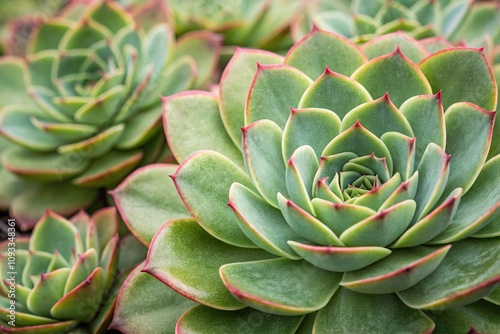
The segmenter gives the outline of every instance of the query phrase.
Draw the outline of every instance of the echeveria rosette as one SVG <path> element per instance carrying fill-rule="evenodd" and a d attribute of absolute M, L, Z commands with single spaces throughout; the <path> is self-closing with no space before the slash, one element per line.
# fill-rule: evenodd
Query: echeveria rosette
<path fill-rule="evenodd" d="M 0 258 L 1 276 L 0 307 L 0 327 L 3 333 L 64 333 L 76 330 L 88 333 L 105 333 L 110 322 L 116 300 L 117 290 L 130 268 L 137 264 L 146 253 L 138 247 L 137 242 L 128 237 L 120 239 L 118 235 L 119 218 L 114 208 L 104 208 L 89 216 L 82 211 L 69 220 L 52 212 L 48 211 L 37 224 L 30 238 L 16 240 L 14 270 L 9 268 L 9 257 L 13 251 L 8 240 L 2 243 Z M 15 327 L 8 323 L 12 321 L 9 305 L 11 300 L 15 300 Z M 9 295 L 14 290 L 15 297 Z"/>
<path fill-rule="evenodd" d="M 431 54 L 417 65 L 399 50 L 370 59 L 346 38 L 315 29 L 289 51 L 285 58 L 265 51 L 238 49 L 222 77 L 219 95 L 197 91 L 181 93 L 164 100 L 167 142 L 181 165 L 172 177 L 179 194 L 193 218 L 172 219 L 176 212 L 156 211 L 158 216 L 171 218 L 153 237 L 144 269 L 178 293 L 201 304 L 185 312 L 177 321 L 176 332 L 221 333 L 296 333 L 381 333 L 446 331 L 465 332 L 472 327 L 481 332 L 498 332 L 498 285 L 500 279 L 498 210 L 500 206 L 499 176 L 500 156 L 485 162 L 490 145 L 498 91 L 490 68 L 481 49 L 454 48 Z M 152 285 L 138 273 L 122 288 L 121 314 L 131 316 L 128 326 L 145 315 L 133 300 L 134 287 Z M 140 213 L 159 205 L 147 196 L 140 208 L 129 201 L 134 194 L 123 192 L 115 197 L 126 220 L 139 221 Z M 130 181 L 136 189 L 148 189 L 158 194 L 166 181 L 165 175 L 155 177 L 151 171 L 139 171 Z M 165 288 L 166 293 L 181 310 L 188 307 L 180 296 Z M 167 304 L 158 303 L 158 309 L 169 310 Z"/>
<path fill-rule="evenodd" d="M 347 37 L 358 43 L 363 43 L 377 36 L 398 31 L 404 31 L 418 39 L 440 35 L 448 39 L 460 26 L 467 15 L 473 1 L 469 0 L 439 0 L 435 1 L 423 0 L 355 0 L 351 1 L 337 0 L 319 0 L 319 1 L 310 2 L 307 13 L 293 24 L 293 35 L 296 40 L 305 35 L 312 25 Z"/>
<path fill-rule="evenodd" d="M 47 21 L 30 38 L 27 57 L 23 58 L 7 57 L 0 59 L 0 76 L 2 83 L 0 95 L 0 133 L 12 143 L 9 148 L 2 150 L 2 163 L 1 182 L 9 186 L 1 187 L 2 197 L 8 197 L 11 215 L 17 217 L 23 228 L 30 228 L 47 208 L 67 216 L 95 201 L 98 188 L 113 188 L 136 167 L 157 161 L 165 154 L 166 147 L 161 128 L 161 102 L 159 95 L 168 95 L 195 87 L 205 87 L 217 63 L 221 45 L 220 37 L 208 32 L 193 34 L 176 43 L 169 27 L 165 24 L 143 31 L 128 12 L 112 1 L 98 1 L 85 7 L 85 12 L 75 12 L 76 4 L 67 7 L 60 17 Z"/>

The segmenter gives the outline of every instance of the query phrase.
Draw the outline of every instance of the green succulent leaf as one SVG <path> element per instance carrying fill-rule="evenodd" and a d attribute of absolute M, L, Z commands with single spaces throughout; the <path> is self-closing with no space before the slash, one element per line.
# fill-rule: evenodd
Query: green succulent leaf
<path fill-rule="evenodd" d="M 401 105 L 400 110 L 410 125 L 416 139 L 415 158 L 415 165 L 418 165 L 429 143 L 434 143 L 441 147 L 446 147 L 446 133 L 444 113 L 441 98 L 441 93 L 438 92 L 435 96 L 428 95 L 412 97 L 406 101 Z"/>
<path fill-rule="evenodd" d="M 460 332 L 466 332 L 472 330 L 485 333 L 494 333 L 500 330 L 497 317 L 500 307 L 484 301 L 479 301 L 468 305 L 441 311 L 436 311 L 426 312 L 429 316 L 436 324 L 436 330 L 432 333 L 441 334 L 449 331 Z"/>
<path fill-rule="evenodd" d="M 228 206 L 229 198 L 229 189 L 233 183 L 237 182 L 253 190 L 251 182 L 245 173 L 227 158 L 217 152 L 201 151 L 191 156 L 181 164 L 176 173 L 172 177 L 181 198 L 193 217 L 208 231 L 217 238 L 235 246 L 244 247 L 256 247 L 239 228 L 237 218 Z M 211 174 L 204 174 L 205 170 L 212 170 Z"/>
<path fill-rule="evenodd" d="M 227 263 L 264 259 L 272 257 L 269 253 L 256 249 L 241 248 L 229 245 L 214 238 L 200 227 L 193 219 L 185 218 L 170 221 L 159 230 L 152 242 L 151 247 L 144 271 L 152 275 L 179 293 L 191 299 L 208 306 L 224 310 L 235 310 L 243 308 L 243 304 L 233 297 L 225 287 L 219 276 L 219 267 Z M 194 242 L 197 247 L 192 247 Z M 191 268 L 197 268 L 194 272 Z M 208 255 L 210 261 L 206 260 Z"/>
<path fill-rule="evenodd" d="M 469 103 L 457 103 L 448 108 L 445 115 L 445 120 L 447 136 L 446 147 L 446 152 L 451 155 L 450 162 L 450 171 L 448 180 L 444 193 L 446 193 L 457 187 L 462 187 L 465 194 L 473 184 L 486 160 L 487 154 L 490 146 L 495 114 L 479 108 Z M 467 160 L 467 164 L 462 163 Z"/>
<path fill-rule="evenodd" d="M 448 252 L 450 245 L 439 248 L 425 247 L 425 246 L 396 250 L 380 261 L 366 268 L 356 271 L 345 273 L 341 285 L 344 287 L 357 292 L 371 294 L 384 294 L 396 292 L 404 290 L 414 285 L 423 279 L 435 270 L 439 265 Z"/>
<path fill-rule="evenodd" d="M 149 245 L 155 233 L 166 222 L 178 218 L 186 218 L 190 216 L 189 213 L 180 199 L 175 192 L 174 182 L 167 177 L 173 174 L 179 166 L 166 164 L 157 164 L 144 167 L 131 174 L 124 182 L 111 193 L 117 207 L 127 226 L 138 239 L 145 245 Z"/>
<path fill-rule="evenodd" d="M 264 332 L 271 334 L 294 334 L 301 321 L 303 316 L 285 316 L 275 315 L 263 312 L 250 308 L 234 311 L 228 311 L 218 310 L 201 305 L 199 305 L 186 312 L 179 320 L 177 324 L 177 330 L 180 332 L 187 332 L 195 334 L 229 333 L 240 334 L 256 334 Z"/>
<path fill-rule="evenodd" d="M 407 290 L 398 292 L 398 295 L 405 304 L 413 308 L 433 310 L 442 310 L 469 304 L 486 296 L 494 290 L 500 279 L 500 264 L 497 260 L 500 252 L 499 248 L 495 246 L 498 242 L 498 238 L 480 239 L 469 239 L 453 243 L 447 255 L 438 268 L 423 280 Z M 485 251 L 489 254 L 486 258 Z"/>
<path fill-rule="evenodd" d="M 342 120 L 342 123 L 340 127 L 340 132 L 344 132 L 358 122 L 359 122 L 369 131 L 379 138 L 387 132 L 397 132 L 404 135 L 413 137 L 414 134 L 410 125 L 403 115 L 395 106 L 391 101 L 388 94 L 385 95 L 373 101 L 364 103 L 349 111 Z"/>
<path fill-rule="evenodd" d="M 456 213 L 451 222 L 444 231 L 435 237 L 431 242 L 434 243 L 445 243 L 465 238 L 473 234 L 477 231 L 481 231 L 484 226 L 488 227 L 488 224 L 493 224 L 492 220 L 497 217 L 500 207 L 500 193 L 497 187 L 490 187 L 491 184 L 497 184 L 500 173 L 500 156 L 498 156 L 488 161 L 479 175 L 474 184 L 467 194 L 464 195 L 458 208 Z"/>
<path fill-rule="evenodd" d="M 240 166 L 244 166 L 241 157 L 241 153 L 226 134 L 224 127 L 219 114 L 218 103 L 217 99 L 215 95 L 207 92 L 196 92 L 182 93 L 168 98 L 164 100 L 164 126 L 169 146 L 173 153 L 177 161 L 182 162 L 192 153 L 201 150 L 213 150 L 226 156 Z"/>
<path fill-rule="evenodd" d="M 280 192 L 287 195 L 286 189 L 285 178 L 286 168 L 284 163 L 281 159 L 282 151 L 282 142 L 283 132 L 277 124 L 268 120 L 260 120 L 243 129 L 243 139 L 242 148 L 244 160 L 247 172 L 251 178 L 254 185 L 265 200 L 274 207 L 278 206 L 276 195 Z"/>
<path fill-rule="evenodd" d="M 177 59 L 185 55 L 189 55 L 194 58 L 197 65 L 198 75 L 195 86 L 201 87 L 206 86 L 217 64 L 222 45 L 220 36 L 208 31 L 199 31 L 187 34 L 181 37 L 177 43 L 174 58 Z"/>
<path fill-rule="evenodd" d="M 290 108 L 298 106 L 299 98 L 312 83 L 311 79 L 305 74 L 293 67 L 282 65 L 259 65 L 253 81 L 249 90 L 245 110 L 245 124 L 246 126 L 260 119 L 270 119 L 283 128 L 288 117 Z"/>
<path fill-rule="evenodd" d="M 371 101 L 372 97 L 364 87 L 356 81 L 346 76 L 333 72 L 327 66 L 322 75 L 318 77 L 314 83 L 305 91 L 299 103 L 299 108 L 324 108 L 332 111 L 342 120 L 348 112 L 362 103 Z"/>
<path fill-rule="evenodd" d="M 252 79 L 257 69 L 257 63 L 262 65 L 279 64 L 283 62 L 283 57 L 273 53 L 259 50 L 254 50 L 237 48 L 233 56 L 223 72 L 219 88 L 220 92 L 219 104 L 221 119 L 230 137 L 237 147 L 241 147 L 241 133 L 240 128 L 244 126 L 244 120 L 245 100 L 249 89 L 252 83 Z"/>
<path fill-rule="evenodd" d="M 264 312 L 280 315 L 301 315 L 323 308 L 339 286 L 341 274 L 325 271 L 304 261 L 295 261 L 287 259 L 271 259 L 257 261 L 227 264 L 221 267 L 220 273 L 225 285 L 233 295 L 245 304 Z M 321 283 L 312 285 L 308 282 L 313 279 Z M 278 283 L 279 289 L 274 288 Z"/>
<path fill-rule="evenodd" d="M 345 333 L 345 331 L 355 333 L 375 333 L 379 334 L 391 332 L 395 333 L 407 331 L 418 332 L 430 332 L 434 327 L 434 323 L 421 311 L 412 309 L 407 307 L 393 294 L 376 295 L 362 294 L 348 290 L 344 288 L 340 288 L 335 294 L 326 307 L 319 311 L 314 326 L 314 333 Z M 375 322 L 369 319 L 377 319 Z M 342 313 L 337 311 L 342 309 Z"/>
<path fill-rule="evenodd" d="M 399 47 L 393 53 L 375 58 L 359 68 L 352 74 L 352 78 L 362 84 L 372 96 L 381 96 L 388 92 L 397 108 L 401 106 L 407 99 L 416 95 L 432 93 L 431 86 L 426 78 L 419 68 L 401 52 Z M 404 87 L 400 84 L 404 81 Z"/>
<path fill-rule="evenodd" d="M 137 332 L 145 331 L 150 332 L 160 332 L 165 331 L 174 332 L 177 319 L 186 311 L 197 304 L 191 300 L 188 299 L 169 288 L 154 277 L 143 272 L 144 263 L 141 263 L 132 271 L 121 287 L 112 323 L 109 327 L 126 333 L 126 331 Z"/>
<path fill-rule="evenodd" d="M 232 184 L 229 193 L 229 205 L 237 217 L 240 228 L 251 241 L 261 248 L 275 255 L 296 260 L 299 259 L 293 250 L 288 246 L 287 240 L 299 238 L 290 227 L 280 211 L 272 206 L 261 197 L 246 187 L 236 182 Z"/>
<path fill-rule="evenodd" d="M 325 64 L 331 70 L 344 75 L 349 76 L 359 67 L 366 62 L 367 58 L 355 45 L 347 39 L 338 35 L 315 28 L 313 28 L 310 33 L 294 46 L 287 54 L 285 60 L 285 64 L 296 68 L 302 71 L 314 80 L 321 75 L 325 68 Z M 335 57 L 331 57 L 334 53 Z"/>
<path fill-rule="evenodd" d="M 417 64 L 428 56 L 428 51 L 415 39 L 399 31 L 398 32 L 380 36 L 372 39 L 366 43 L 361 45 L 361 49 L 367 56 L 370 60 L 393 52 L 398 46 L 403 54 L 409 58 L 413 63 Z"/>
<path fill-rule="evenodd" d="M 11 214 L 19 219 L 19 224 L 23 230 L 31 230 L 38 220 L 46 211 L 49 206 L 56 212 L 63 215 L 68 216 L 75 213 L 83 207 L 87 207 L 95 201 L 97 194 L 94 189 L 79 189 L 68 183 L 51 183 L 31 186 L 24 192 L 13 200 L 10 209 Z"/>
<path fill-rule="evenodd" d="M 497 103 L 497 99 L 496 84 L 492 72 L 482 51 L 478 49 L 467 48 L 445 50 L 431 55 L 422 61 L 419 65 L 419 67 L 428 80 L 434 93 L 442 91 L 443 106 L 446 110 L 453 104 L 459 102 L 470 102 L 478 106 L 487 110 L 494 110 Z M 460 85 L 451 83 L 467 82 L 467 85 Z"/>
<path fill-rule="evenodd" d="M 325 245 L 329 245 L 344 246 L 337 236 L 320 221 L 290 200 L 285 198 L 281 194 L 277 194 L 281 212 L 289 226 L 299 235 L 313 242 Z"/>

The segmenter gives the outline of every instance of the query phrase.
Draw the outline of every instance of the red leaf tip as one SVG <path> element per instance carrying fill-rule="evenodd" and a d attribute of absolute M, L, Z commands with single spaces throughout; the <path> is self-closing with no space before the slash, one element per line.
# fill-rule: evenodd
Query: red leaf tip
<path fill-rule="evenodd" d="M 324 69 L 323 75 L 331 75 L 335 73 L 335 72 L 332 71 L 328 66 L 329 65 L 325 66 L 325 71 Z"/>
<path fill-rule="evenodd" d="M 442 101 L 442 90 L 440 90 L 434 95 L 436 99 L 440 104 Z"/>
<path fill-rule="evenodd" d="M 401 51 L 400 44 L 398 44 L 394 52 L 392 53 L 395 55 L 401 55 L 401 56 L 403 55 Z"/>
<path fill-rule="evenodd" d="M 310 33 L 316 32 L 317 31 L 321 31 L 321 29 L 319 29 L 319 28 L 313 21 L 312 25 L 312 29 L 311 27 Z"/>
<path fill-rule="evenodd" d="M 362 126 L 358 118 L 353 126 L 355 128 L 362 128 Z"/>

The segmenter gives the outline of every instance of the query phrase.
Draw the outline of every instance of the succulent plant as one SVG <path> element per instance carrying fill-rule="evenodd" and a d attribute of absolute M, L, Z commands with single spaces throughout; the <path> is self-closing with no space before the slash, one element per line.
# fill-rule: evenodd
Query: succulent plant
<path fill-rule="evenodd" d="M 66 333 L 77 329 L 87 333 L 102 333 L 106 331 L 112 315 L 117 293 L 117 288 L 126 276 L 124 276 L 130 266 L 135 266 L 145 254 L 133 241 L 125 238 L 121 240 L 118 235 L 118 217 L 115 208 L 103 208 L 90 217 L 82 211 L 69 220 L 49 211 L 42 218 L 36 226 L 29 240 L 13 238 L 2 243 L 0 258 L 0 322 L 2 333 Z M 137 254 L 128 254 L 132 251 Z"/>
<path fill-rule="evenodd" d="M 163 328 L 176 328 L 176 333 L 418 333 L 429 332 L 464 333 L 471 329 L 487 333 L 498 332 L 500 265 L 499 213 L 500 203 L 500 155 L 486 160 L 491 141 L 498 88 L 482 49 L 453 48 L 428 55 L 424 47 L 409 37 L 414 53 L 402 51 L 403 47 L 384 55 L 386 43 L 374 41 L 368 56 L 346 38 L 315 28 L 283 57 L 265 51 L 238 49 L 222 76 L 219 95 L 197 91 L 186 92 L 164 99 L 164 126 L 168 143 L 180 166 L 171 178 L 192 219 L 184 211 L 162 206 L 173 187 L 158 170 L 143 169 L 128 178 L 113 195 L 126 222 L 150 241 L 153 228 L 149 223 L 139 224 L 144 212 L 155 224 L 170 219 L 153 237 L 144 270 L 168 286 L 162 293 L 167 303 L 156 302 L 156 316 L 164 309 Z M 141 311 L 137 287 L 159 290 L 157 283 L 147 279 L 137 268 L 119 293 L 125 299 L 116 310 L 118 328 L 133 333 L 133 325 L 152 315 Z M 179 317 L 176 324 L 173 315 L 192 306 L 184 302 L 185 297 L 199 303 Z M 423 60 L 411 61 L 419 50 Z"/>
<path fill-rule="evenodd" d="M 113 1 L 98 1 L 90 6 L 76 2 L 65 9 L 61 16 L 43 23 L 30 38 L 26 58 L 4 57 L 0 61 L 0 134 L 13 144 L 2 151 L 1 159 L 3 168 L 0 174 L 0 183 L 5 184 L 0 190 L 0 198 L 8 198 L 11 215 L 18 218 L 24 229 L 30 228 L 47 208 L 67 216 L 88 206 L 96 199 L 99 188 L 113 187 L 135 168 L 161 159 L 165 151 L 165 140 L 161 131 L 161 101 L 158 94 L 168 95 L 193 87 L 205 87 L 217 63 L 221 40 L 214 34 L 205 31 L 189 35 L 177 43 L 167 25 L 158 25 L 145 32 L 135 22 L 132 16 Z"/>
<path fill-rule="evenodd" d="M 312 24 L 314 24 L 323 29 L 337 33 L 352 39 L 357 42 L 365 42 L 376 36 L 382 35 L 400 30 L 404 31 L 418 39 L 440 35 L 447 38 L 453 35 L 467 15 L 472 2 L 471 0 L 439 0 L 435 1 L 419 0 L 320 0 L 309 3 L 307 14 L 297 20 L 294 26 L 294 34 L 296 39 L 305 35 Z"/>
<path fill-rule="evenodd" d="M 242 46 L 266 49 L 278 52 L 286 52 L 293 42 L 290 32 L 290 25 L 301 16 L 307 4 L 307 0 L 186 0 L 119 0 L 126 4 L 133 15 L 139 20 L 145 24 L 149 22 L 169 22 L 174 28 L 176 34 L 180 36 L 193 31 L 202 30 L 216 32 L 223 36 L 224 42 L 223 56 L 221 62 L 224 66 L 233 53 L 236 46 Z"/>

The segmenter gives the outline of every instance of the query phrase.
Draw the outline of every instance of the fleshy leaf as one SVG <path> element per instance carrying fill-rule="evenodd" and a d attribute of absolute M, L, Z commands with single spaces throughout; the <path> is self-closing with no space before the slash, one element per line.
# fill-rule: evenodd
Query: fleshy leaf
<path fill-rule="evenodd" d="M 299 108 L 324 108 L 332 111 L 341 119 L 352 109 L 364 103 L 372 100 L 372 97 L 364 87 L 356 81 L 346 76 L 333 72 L 327 67 L 321 76 L 306 90 L 299 103 Z"/>
<path fill-rule="evenodd" d="M 236 181 L 230 188 L 229 197 L 229 205 L 238 218 L 240 228 L 251 241 L 261 248 L 275 255 L 296 260 L 299 258 L 288 245 L 287 241 L 291 239 L 297 239 L 298 235 L 288 225 L 280 211 L 267 203 L 264 199 Z"/>
<path fill-rule="evenodd" d="M 311 200 L 317 216 L 317 217 L 336 234 L 340 235 L 347 229 L 361 221 L 377 213 L 368 207 L 342 203 L 334 203 L 316 198 Z"/>
<path fill-rule="evenodd" d="M 120 289 L 115 309 L 113 321 L 109 328 L 119 330 L 122 332 L 156 332 L 167 331 L 174 332 L 177 319 L 186 311 L 190 308 L 196 305 L 196 303 L 182 296 L 166 286 L 160 281 L 146 273 L 141 272 L 145 264 L 141 262 L 133 271 L 125 281 Z"/>
<path fill-rule="evenodd" d="M 403 115 L 395 106 L 391 101 L 388 94 L 387 94 L 373 101 L 365 103 L 354 108 L 342 119 L 342 123 L 340 128 L 340 132 L 346 131 L 349 127 L 353 126 L 356 122 L 360 122 L 365 128 L 379 138 L 385 133 L 390 132 L 397 132 L 410 137 L 414 136 L 411 126 Z"/>
<path fill-rule="evenodd" d="M 103 294 L 103 269 L 98 266 L 89 277 L 78 286 L 72 290 L 61 299 L 51 308 L 50 312 L 53 317 L 66 320 L 75 319 L 82 321 L 89 321 L 93 319 L 101 303 Z M 89 298 L 89 296 L 93 296 L 93 298 Z"/>
<path fill-rule="evenodd" d="M 176 173 L 172 177 L 176 187 L 184 203 L 192 215 L 201 226 L 218 239 L 235 246 L 244 247 L 256 247 L 240 229 L 238 223 L 238 219 L 227 205 L 229 201 L 229 189 L 233 183 L 237 182 L 253 190 L 251 182 L 243 171 L 223 155 L 210 151 L 202 151 L 192 155 L 181 164 Z M 208 169 L 212 173 L 205 173 Z"/>
<path fill-rule="evenodd" d="M 168 176 L 174 173 L 178 166 L 165 164 L 157 164 L 144 167 L 134 172 L 123 181 L 120 186 L 111 192 L 116 205 L 127 226 L 138 239 L 145 245 L 149 244 L 157 230 L 167 221 L 177 218 L 188 218 L 190 215 L 179 197 L 172 181 Z"/>
<path fill-rule="evenodd" d="M 219 105 L 221 118 L 227 132 L 237 147 L 240 147 L 241 139 L 241 133 L 240 128 L 244 126 L 244 112 L 247 93 L 252 83 L 252 80 L 257 70 L 257 63 L 262 64 L 279 64 L 283 62 L 283 57 L 270 52 L 258 50 L 253 50 L 237 48 L 233 56 L 223 72 L 219 87 L 220 93 Z"/>
<path fill-rule="evenodd" d="M 289 244 L 296 253 L 300 255 L 303 259 L 320 268 L 330 271 L 342 273 L 363 268 L 389 255 L 391 252 L 390 250 L 382 247 L 342 247 L 320 246 L 314 246 L 293 241 L 289 241 Z"/>
<path fill-rule="evenodd" d="M 94 202 L 97 196 L 97 192 L 93 189 L 78 188 L 68 183 L 51 183 L 49 184 L 41 184 L 31 187 L 14 199 L 10 208 L 11 215 L 17 218 L 20 226 L 23 230 L 30 230 L 44 214 L 48 208 L 51 210 L 65 216 L 72 215 L 82 208 L 86 208 Z"/>
<path fill-rule="evenodd" d="M 414 285 L 423 279 L 435 270 L 446 255 L 451 246 L 449 245 L 440 248 L 422 247 L 415 247 L 407 249 L 397 250 L 393 250 L 391 254 L 384 259 L 366 268 L 357 271 L 346 273 L 343 278 L 341 285 L 344 287 L 357 292 L 371 294 L 382 294 L 391 293 L 404 290 Z"/>
<path fill-rule="evenodd" d="M 273 256 L 259 249 L 249 249 L 232 246 L 218 240 L 209 235 L 191 218 L 173 220 L 163 226 L 157 233 L 151 244 L 146 265 L 144 271 L 152 275 L 182 295 L 205 305 L 219 309 L 230 310 L 242 309 L 244 306 L 230 294 L 219 277 L 219 267 L 227 263 L 265 259 Z"/>
<path fill-rule="evenodd" d="M 271 334 L 294 334 L 303 317 L 299 316 L 294 317 L 274 315 L 266 312 L 262 312 L 251 308 L 233 311 L 226 311 L 218 310 L 201 305 L 199 305 L 186 312 L 179 320 L 176 327 L 177 333 L 206 334 L 220 333 L 243 334 L 258 334 L 262 333 Z"/>
<path fill-rule="evenodd" d="M 407 200 L 381 211 L 374 215 L 365 219 L 357 224 L 344 231 L 340 236 L 340 240 L 349 246 L 387 246 L 399 237 L 406 229 L 410 223 L 415 211 L 416 206 L 414 200 Z"/>
<path fill-rule="evenodd" d="M 370 155 L 370 154 L 374 153 L 376 157 L 382 158 L 386 157 L 389 170 L 392 172 L 393 164 L 391 156 L 385 144 L 373 134 L 365 128 L 357 121 L 354 125 L 333 139 L 325 148 L 322 153 L 322 156 L 329 156 L 337 153 L 352 152 L 360 156 Z"/>
<path fill-rule="evenodd" d="M 484 166 L 476 181 L 467 194 L 464 195 L 456 213 L 450 225 L 441 233 L 430 242 L 435 243 L 444 243 L 462 239 L 476 232 L 488 224 L 494 224 L 490 221 L 498 216 L 500 208 L 500 191 L 499 187 L 491 186 L 499 183 L 500 171 L 500 154 L 488 161 Z"/>
<path fill-rule="evenodd" d="M 403 54 L 409 58 L 413 63 L 417 64 L 421 61 L 428 55 L 428 51 L 416 40 L 400 31 L 397 32 L 377 37 L 362 45 L 361 48 L 370 60 L 377 57 L 388 54 L 394 51 L 399 46 Z"/>
<path fill-rule="evenodd" d="M 313 148 L 309 146 L 301 146 L 293 153 L 286 166 L 286 186 L 291 199 L 294 202 L 300 207 L 313 214 L 313 208 L 310 202 L 312 198 L 312 194 L 315 175 L 319 165 L 316 155 Z"/>
<path fill-rule="evenodd" d="M 492 71 L 481 49 L 463 48 L 454 48 L 445 50 L 431 55 L 418 65 L 427 78 L 431 86 L 434 93 L 442 90 L 443 104 L 444 108 L 446 109 L 456 102 L 471 102 L 482 108 L 489 110 L 494 110 L 497 102 L 497 88 Z M 455 83 L 467 82 L 467 85 L 460 84 L 460 86 Z"/>
<path fill-rule="evenodd" d="M 399 47 L 394 52 L 388 55 L 381 56 L 370 61 L 356 70 L 356 72 L 351 77 L 362 84 L 372 96 L 381 96 L 388 92 L 397 108 L 409 98 L 421 94 L 432 94 L 431 86 L 424 75 L 417 66 L 401 53 Z M 400 84 L 404 81 L 404 85 Z"/>
<path fill-rule="evenodd" d="M 197 64 L 198 71 L 198 75 L 195 86 L 199 87 L 205 86 L 210 79 L 212 73 L 217 64 L 222 45 L 222 41 L 219 35 L 209 31 L 196 31 L 184 35 L 177 42 L 175 50 L 175 59 L 187 55 L 192 56 Z"/>
<path fill-rule="evenodd" d="M 469 304 L 486 296 L 493 291 L 500 280 L 500 263 L 498 259 L 500 255 L 500 250 L 498 246 L 499 238 L 479 239 L 473 239 L 469 238 L 453 244 L 447 255 L 438 268 L 430 275 L 412 287 L 404 291 L 398 292 L 399 296 L 405 304 L 413 308 L 432 310 L 442 310 Z"/>
<path fill-rule="evenodd" d="M 339 286 L 338 284 L 341 278 L 341 274 L 325 271 L 304 261 L 295 261 L 287 259 L 270 259 L 250 262 L 236 263 L 223 265 L 220 269 L 220 275 L 225 285 L 233 295 L 245 304 L 264 312 L 281 315 L 299 315 L 306 314 L 324 307 Z M 319 283 L 313 285 L 309 283 L 312 278 Z"/>
<path fill-rule="evenodd" d="M 458 187 L 462 187 L 465 194 L 473 184 L 479 173 L 486 159 L 490 145 L 493 128 L 495 113 L 481 109 L 469 103 L 456 103 L 446 110 L 445 118 L 447 138 L 446 143 L 446 152 L 451 155 L 449 177 L 444 192 L 445 194 Z"/>
<path fill-rule="evenodd" d="M 401 105 L 400 110 L 411 126 L 416 139 L 415 161 L 415 165 L 418 165 L 429 143 L 433 142 L 439 146 L 444 148 L 446 144 L 446 132 L 444 114 L 441 99 L 441 93 L 438 92 L 435 96 L 428 95 L 420 96 L 416 96 L 409 99 Z"/>
<path fill-rule="evenodd" d="M 393 168 L 392 173 L 399 173 L 403 180 L 408 180 L 414 172 L 415 164 L 415 145 L 416 139 L 409 137 L 397 132 L 388 132 L 381 136 L 382 142 L 386 145 L 393 159 Z"/>
<path fill-rule="evenodd" d="M 281 160 L 282 152 L 282 141 L 283 131 L 274 122 L 267 120 L 260 120 L 243 129 L 243 149 L 244 160 L 247 172 L 252 180 L 254 185 L 265 200 L 274 207 L 278 207 L 276 195 L 279 192 L 286 194 L 285 174 L 286 170 L 285 163 Z"/>
<path fill-rule="evenodd" d="M 426 312 L 429 316 L 436 324 L 435 334 L 445 334 L 451 332 L 458 333 L 462 332 L 465 333 L 469 332 L 484 333 L 495 333 L 500 331 L 500 325 L 498 321 L 498 315 L 500 311 L 500 306 L 494 305 L 485 301 L 479 301 L 471 304 L 442 311 L 436 311 Z"/>
<path fill-rule="evenodd" d="M 431 142 L 427 147 L 417 168 L 419 175 L 419 182 L 417 192 L 415 199 L 417 206 L 413 222 L 417 221 L 427 214 L 438 201 L 446 185 L 449 173 L 449 164 L 450 156 L 446 154 L 442 148 Z"/>
<path fill-rule="evenodd" d="M 316 153 L 318 159 L 326 145 L 339 133 L 340 121 L 339 117 L 333 112 L 326 109 L 310 108 L 308 109 L 292 109 L 291 114 L 284 128 L 282 141 L 283 151 L 283 158 L 285 162 L 292 156 L 293 152 L 301 146 L 308 145 L 312 147 Z"/>
<path fill-rule="evenodd" d="M 325 66 L 328 66 L 331 70 L 341 74 L 349 76 L 359 67 L 366 62 L 366 56 L 350 41 L 347 38 L 313 27 L 310 33 L 294 45 L 287 54 L 285 60 L 285 64 L 295 67 L 307 74 L 311 78 L 315 79 L 323 73 Z"/>
<path fill-rule="evenodd" d="M 280 194 L 278 194 L 278 200 L 280 205 L 281 213 L 290 227 L 300 236 L 321 245 L 326 245 L 345 246 L 332 231 L 319 220 L 298 206 L 290 200 L 287 199 Z M 291 238 L 288 240 L 297 240 L 297 238 Z"/>
<path fill-rule="evenodd" d="M 391 248 L 411 247 L 426 243 L 444 230 L 449 224 L 454 216 L 459 206 L 462 189 L 458 188 L 450 194 L 450 196 L 439 206 L 433 210 L 433 211 L 417 222 L 402 235 L 395 243 L 391 245 Z"/>
<path fill-rule="evenodd" d="M 326 307 L 319 311 L 315 322 L 314 329 L 316 333 L 329 333 L 334 334 L 355 333 L 371 333 L 376 334 L 413 332 L 417 333 L 430 333 L 434 327 L 434 324 L 423 312 L 406 307 L 394 294 L 378 295 L 360 294 L 341 287 L 335 294 Z"/>
<path fill-rule="evenodd" d="M 76 249 L 75 240 L 75 234 L 77 233 L 77 229 L 65 219 L 62 217 L 49 211 L 44 216 L 41 221 L 37 224 L 37 228 L 34 230 L 30 240 L 30 250 L 37 251 L 44 251 L 51 254 L 56 250 L 68 261 L 70 260 L 72 250 Z"/>
<path fill-rule="evenodd" d="M 289 114 L 290 107 L 297 107 L 301 96 L 304 92 L 312 83 L 311 79 L 303 73 L 293 67 L 282 65 L 260 65 L 248 92 L 245 111 L 245 124 L 246 126 L 260 119 L 270 119 L 283 128 L 285 124 Z"/>
<path fill-rule="evenodd" d="M 197 151 L 204 150 L 214 150 L 224 155 L 240 166 L 244 166 L 241 157 L 241 153 L 226 133 L 225 129 L 220 117 L 218 107 L 218 101 L 215 95 L 210 93 L 198 91 L 181 93 L 167 98 L 163 101 L 164 111 L 164 127 L 169 146 L 179 164 L 186 159 L 189 155 Z"/>

